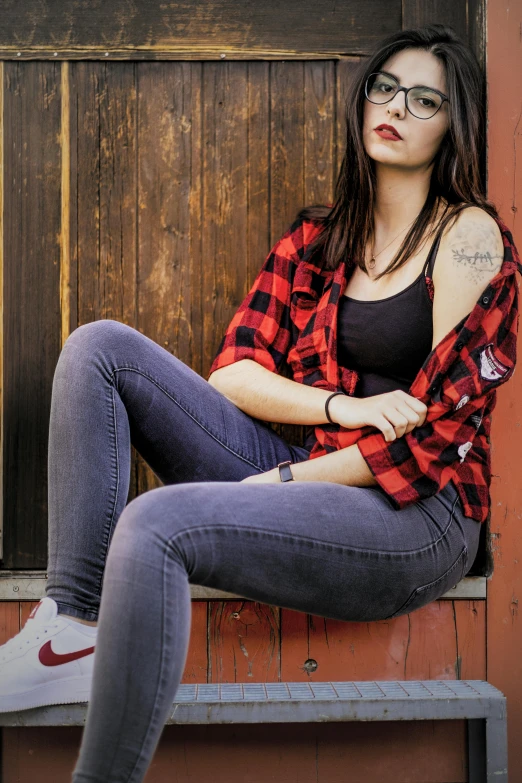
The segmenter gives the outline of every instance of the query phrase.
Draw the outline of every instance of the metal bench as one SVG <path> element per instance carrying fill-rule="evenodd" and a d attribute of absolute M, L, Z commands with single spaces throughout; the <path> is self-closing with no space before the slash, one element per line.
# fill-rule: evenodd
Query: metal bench
<path fill-rule="evenodd" d="M 487 682 L 479 680 L 423 681 L 230 683 L 224 684 L 180 684 L 166 724 L 202 724 L 391 721 L 466 719 L 468 728 L 469 783 L 507 783 L 507 721 L 506 698 L 502 692 Z M 87 703 L 58 705 L 0 714 L 0 726 L 68 726 L 85 725 Z"/>

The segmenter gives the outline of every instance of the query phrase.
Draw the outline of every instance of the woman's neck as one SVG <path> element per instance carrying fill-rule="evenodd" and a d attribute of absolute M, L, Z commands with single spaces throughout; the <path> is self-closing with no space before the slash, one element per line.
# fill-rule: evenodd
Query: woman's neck
<path fill-rule="evenodd" d="M 376 163 L 376 191 L 374 205 L 374 215 L 376 239 L 384 241 L 400 232 L 411 224 L 419 214 L 426 200 L 430 185 L 431 171 L 423 169 L 407 170 L 386 166 Z"/>

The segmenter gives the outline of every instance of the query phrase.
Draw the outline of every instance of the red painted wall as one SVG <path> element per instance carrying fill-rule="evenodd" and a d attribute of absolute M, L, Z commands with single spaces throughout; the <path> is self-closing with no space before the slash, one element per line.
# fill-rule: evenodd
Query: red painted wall
<path fill-rule="evenodd" d="M 522 728 L 522 616 L 519 612 L 519 601 L 522 596 L 522 369 L 517 366 L 513 380 L 499 391 L 497 406 L 492 418 L 492 466 L 493 470 L 491 530 L 494 535 L 495 571 L 488 582 L 487 599 L 487 679 L 508 696 L 509 760 L 509 783 L 522 783 L 522 746 L 520 739 Z M 487 0 L 487 69 L 489 104 L 488 109 L 488 193 L 511 230 L 518 249 L 522 251 L 522 0 Z M 519 363 L 522 355 L 522 348 L 519 344 Z"/>

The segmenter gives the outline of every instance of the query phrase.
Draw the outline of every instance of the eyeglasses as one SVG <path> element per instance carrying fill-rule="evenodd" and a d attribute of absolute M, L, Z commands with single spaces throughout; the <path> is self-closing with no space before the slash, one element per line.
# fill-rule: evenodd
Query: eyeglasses
<path fill-rule="evenodd" d="M 417 86 L 407 88 L 399 86 L 399 82 L 392 76 L 384 72 L 374 72 L 367 78 L 365 85 L 365 94 L 367 99 L 374 104 L 386 104 L 400 91 L 405 92 L 405 104 L 408 111 L 414 116 L 421 119 L 428 119 L 434 116 L 448 98 L 442 93 L 432 88 Z M 413 108 L 409 107 L 411 101 Z"/>

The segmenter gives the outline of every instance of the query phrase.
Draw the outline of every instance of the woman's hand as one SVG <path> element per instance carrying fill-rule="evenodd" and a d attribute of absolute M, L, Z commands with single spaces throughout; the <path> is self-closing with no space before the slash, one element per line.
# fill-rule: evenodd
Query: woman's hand
<path fill-rule="evenodd" d="M 252 483 L 281 483 L 280 479 L 279 470 L 277 466 L 276 468 L 259 474 L 255 474 L 248 476 L 239 483 L 245 482 Z"/>
<path fill-rule="evenodd" d="M 329 406 L 330 415 L 335 422 L 348 429 L 356 429 L 366 425 L 376 426 L 382 432 L 387 442 L 391 442 L 424 423 L 427 411 L 427 406 L 416 398 L 400 389 L 389 392 L 365 398 L 337 395 L 330 401 Z"/>

